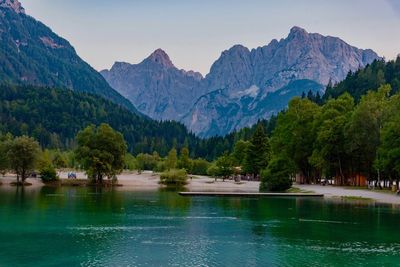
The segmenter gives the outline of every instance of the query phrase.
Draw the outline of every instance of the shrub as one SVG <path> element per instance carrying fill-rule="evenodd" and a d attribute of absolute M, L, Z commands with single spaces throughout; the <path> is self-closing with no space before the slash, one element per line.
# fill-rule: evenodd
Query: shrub
<path fill-rule="evenodd" d="M 261 172 L 261 176 L 260 191 L 285 191 L 290 188 L 291 188 L 292 184 L 291 176 L 293 172 L 293 166 L 290 160 L 282 157 L 278 157 L 280 158 L 275 158 L 271 161 L 266 169 Z"/>
<path fill-rule="evenodd" d="M 216 167 L 215 163 L 213 163 L 208 167 L 207 171 L 207 175 L 211 176 L 212 177 L 217 177 L 218 175 L 218 170 L 219 170 L 217 166 Z"/>
<path fill-rule="evenodd" d="M 203 159 L 197 159 L 193 160 L 192 170 L 192 174 L 197 175 L 206 175 L 208 174 L 207 171 L 210 165 L 211 164 L 207 161 Z"/>
<path fill-rule="evenodd" d="M 182 169 L 171 169 L 171 170 L 164 172 L 160 175 L 160 183 L 168 186 L 175 186 L 177 187 L 184 186 L 187 182 L 188 177 L 186 171 Z"/>
<path fill-rule="evenodd" d="M 167 168 L 165 162 L 163 161 L 159 161 L 154 168 L 153 171 L 158 173 L 166 171 Z"/>
<path fill-rule="evenodd" d="M 43 167 L 40 171 L 40 175 L 43 182 L 50 182 L 59 180 L 59 178 L 54 167 L 51 165 L 47 165 L 49 166 Z"/>

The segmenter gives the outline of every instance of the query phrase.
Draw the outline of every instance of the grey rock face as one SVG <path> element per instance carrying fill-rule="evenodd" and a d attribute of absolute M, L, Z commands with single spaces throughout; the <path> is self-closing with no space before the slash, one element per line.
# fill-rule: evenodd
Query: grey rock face
<path fill-rule="evenodd" d="M 155 119 L 162 120 L 176 120 L 180 118 L 192 107 L 194 103 L 201 95 L 205 93 L 201 88 L 200 84 L 203 78 L 201 74 L 191 71 L 187 72 L 176 68 L 172 63 L 167 54 L 163 50 L 158 49 L 146 59 L 138 64 L 133 64 L 118 62 L 109 70 L 101 71 L 101 74 L 105 77 L 109 84 L 127 98 L 143 113 Z"/>
<path fill-rule="evenodd" d="M 13 10 L 18 14 L 23 13 L 21 14 L 25 14 L 25 11 L 21 4 L 18 0 L 0 0 L 0 6 L 4 8 L 8 8 Z"/>
<path fill-rule="evenodd" d="M 223 52 L 220 57 L 212 66 L 209 74 L 204 78 L 197 74 L 193 76 L 186 72 L 175 68 L 166 54 L 158 50 L 142 63 L 135 65 L 124 63 L 116 63 L 110 71 L 103 71 L 102 74 L 115 89 L 132 101 L 139 110 L 155 119 L 172 119 L 181 121 L 191 130 L 201 136 L 223 135 L 242 127 L 250 125 L 263 118 L 267 118 L 285 108 L 289 100 L 288 96 L 300 95 L 304 91 L 321 91 L 330 80 L 334 83 L 343 80 L 349 71 L 354 71 L 366 65 L 379 58 L 377 54 L 371 50 L 362 50 L 348 44 L 338 38 L 307 32 L 303 29 L 298 27 L 293 27 L 290 31 L 288 37 L 279 41 L 273 39 L 268 45 L 251 50 L 240 45 L 234 46 L 230 49 Z"/>

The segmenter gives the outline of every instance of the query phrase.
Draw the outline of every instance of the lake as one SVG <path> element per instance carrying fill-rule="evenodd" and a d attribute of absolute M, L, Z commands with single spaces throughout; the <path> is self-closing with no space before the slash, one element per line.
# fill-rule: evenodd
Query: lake
<path fill-rule="evenodd" d="M 384 266 L 400 265 L 400 235 L 399 231 L 400 207 L 364 202 L 348 202 L 318 199 L 270 198 L 218 198 L 214 197 L 184 198 L 173 192 L 130 192 L 123 188 L 113 189 L 73 188 L 20 188 L 0 187 L 0 266 Z"/>

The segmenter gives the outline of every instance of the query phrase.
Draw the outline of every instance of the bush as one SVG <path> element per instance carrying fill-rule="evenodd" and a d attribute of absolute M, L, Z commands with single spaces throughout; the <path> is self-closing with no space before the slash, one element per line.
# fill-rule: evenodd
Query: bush
<path fill-rule="evenodd" d="M 282 157 L 272 159 L 267 168 L 261 172 L 261 176 L 260 191 L 285 191 L 290 188 L 291 188 L 292 184 L 291 176 L 293 172 L 293 166 L 290 160 Z"/>
<path fill-rule="evenodd" d="M 164 172 L 160 175 L 160 183 L 168 186 L 173 186 L 178 187 L 186 185 L 188 177 L 186 171 L 182 169 L 171 169 L 171 170 Z"/>
<path fill-rule="evenodd" d="M 50 182 L 59 180 L 59 178 L 54 167 L 50 165 L 49 166 L 43 167 L 40 171 L 40 175 L 43 182 Z"/>
<path fill-rule="evenodd" d="M 207 161 L 203 159 L 197 159 L 193 160 L 192 170 L 192 174 L 197 175 L 206 175 L 208 174 L 207 171 L 210 165 L 211 164 Z"/>
<path fill-rule="evenodd" d="M 159 161 L 154 168 L 153 171 L 158 173 L 163 172 L 167 169 L 166 165 L 164 161 Z"/>
<path fill-rule="evenodd" d="M 212 177 L 217 177 L 218 175 L 218 170 L 219 170 L 217 166 L 216 167 L 215 163 L 213 163 L 208 167 L 207 171 L 207 175 L 211 176 Z"/>

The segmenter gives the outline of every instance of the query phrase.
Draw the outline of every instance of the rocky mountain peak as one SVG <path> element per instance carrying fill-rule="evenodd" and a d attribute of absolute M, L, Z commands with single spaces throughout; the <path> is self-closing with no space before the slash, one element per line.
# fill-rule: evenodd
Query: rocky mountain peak
<path fill-rule="evenodd" d="M 307 36 L 308 34 L 308 32 L 304 29 L 300 27 L 296 26 L 295 26 L 293 27 L 292 27 L 289 34 L 289 38 L 302 37 Z"/>
<path fill-rule="evenodd" d="M 157 49 L 144 61 L 149 62 L 153 62 L 161 65 L 168 68 L 172 68 L 175 67 L 170 59 L 168 55 L 165 51 L 161 49 Z"/>
<path fill-rule="evenodd" d="M 21 14 L 19 13 L 25 14 L 25 10 L 22 6 L 20 2 L 17 0 L 0 0 L 0 7 L 7 8 L 14 10 L 17 14 Z"/>

